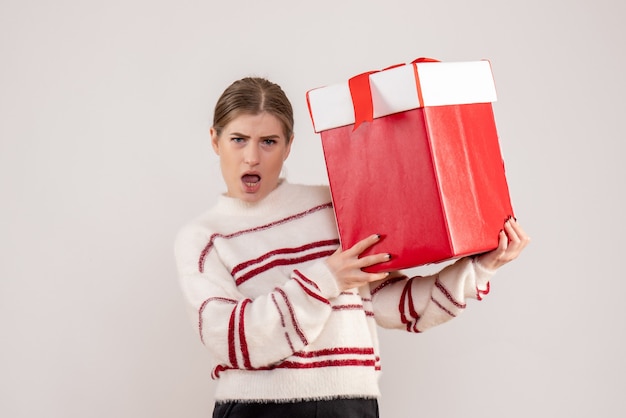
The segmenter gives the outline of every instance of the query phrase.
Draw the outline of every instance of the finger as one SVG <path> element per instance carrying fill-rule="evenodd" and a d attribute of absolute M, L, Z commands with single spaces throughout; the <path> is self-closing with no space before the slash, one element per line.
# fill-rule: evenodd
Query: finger
<path fill-rule="evenodd" d="M 529 243 L 529 238 L 515 219 L 511 219 L 508 223 L 508 227 L 507 232 L 510 241 L 509 246 L 511 255 L 514 259 L 525 247 Z"/>
<path fill-rule="evenodd" d="M 503 253 L 507 250 L 508 246 L 508 237 L 505 231 L 501 230 L 499 234 L 498 240 L 499 238 L 497 250 L 501 253 Z"/>
<path fill-rule="evenodd" d="M 514 220 L 510 219 L 505 222 L 504 227 L 504 232 L 505 230 L 507 236 L 510 243 L 517 243 L 521 240 L 520 239 L 515 229 L 512 224 L 513 221 Z"/>
<path fill-rule="evenodd" d="M 367 273 L 363 276 L 361 278 L 359 285 L 362 285 L 366 283 L 369 283 L 382 280 L 388 278 L 390 274 L 389 272 L 383 272 L 379 273 Z"/>
<path fill-rule="evenodd" d="M 387 278 L 391 275 L 390 274 L 389 272 L 384 272 L 380 273 L 370 273 L 368 276 L 368 282 L 372 282 L 382 280 Z"/>
<path fill-rule="evenodd" d="M 380 263 L 389 261 L 391 258 L 390 254 L 381 253 L 381 254 L 368 255 L 359 259 L 360 268 L 368 267 Z"/>
<path fill-rule="evenodd" d="M 521 226 L 517 221 L 517 220 L 513 219 L 511 223 L 511 225 L 520 239 L 524 244 L 524 247 L 530 240 L 530 238 L 526 233 Z"/>
<path fill-rule="evenodd" d="M 389 276 L 388 272 L 375 273 L 371 273 L 359 272 L 362 274 L 355 275 L 350 279 L 343 282 L 345 289 L 360 287 L 366 284 L 387 279 Z"/>
<path fill-rule="evenodd" d="M 349 252 L 354 255 L 359 255 L 367 249 L 379 241 L 381 237 L 379 234 L 373 234 L 358 242 L 351 247 L 348 251 Z"/>

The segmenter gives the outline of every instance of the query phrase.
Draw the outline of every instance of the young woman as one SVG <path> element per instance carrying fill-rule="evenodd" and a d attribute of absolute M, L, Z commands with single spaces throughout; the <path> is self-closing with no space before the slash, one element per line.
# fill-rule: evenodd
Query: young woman
<path fill-rule="evenodd" d="M 279 86 L 262 78 L 246 78 L 235 82 L 226 89 L 216 104 L 213 125 L 210 131 L 213 149 L 218 156 L 227 190 L 214 207 L 182 229 L 176 240 L 176 257 L 182 289 L 200 340 L 211 353 L 212 377 L 217 380 L 213 417 L 378 417 L 380 361 L 377 326 L 420 332 L 455 317 L 465 309 L 467 298 L 479 299 L 489 291 L 489 281 L 496 269 L 517 257 L 529 240 L 517 222 L 511 219 L 504 223 L 497 249 L 476 257 L 461 259 L 432 276 L 408 278 L 399 272 L 367 273 L 361 269 L 390 259 L 388 253 L 359 257 L 362 252 L 377 243 L 380 238 L 375 230 L 352 248 L 341 251 L 328 187 L 290 184 L 280 177 L 282 166 L 289 155 L 293 140 L 293 116 L 291 104 Z"/>

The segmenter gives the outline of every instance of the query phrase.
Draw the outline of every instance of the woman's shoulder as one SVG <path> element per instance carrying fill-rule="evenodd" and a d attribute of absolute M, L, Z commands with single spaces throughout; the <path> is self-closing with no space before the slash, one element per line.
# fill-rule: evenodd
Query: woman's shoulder
<path fill-rule="evenodd" d="M 285 185 L 289 188 L 289 193 L 290 197 L 305 201 L 309 200 L 321 203 L 327 203 L 331 201 L 331 195 L 329 187 L 328 185 L 295 184 L 289 183 Z"/>
<path fill-rule="evenodd" d="M 215 229 L 211 227 L 212 223 L 211 209 L 209 210 L 182 225 L 177 232 L 175 242 L 176 247 L 184 246 L 186 247 L 190 246 L 193 247 L 201 246 L 205 244 L 208 237 L 215 233 Z"/>
<path fill-rule="evenodd" d="M 332 204 L 331 194 L 328 186 L 291 183 L 283 182 L 277 191 L 258 204 L 250 205 L 227 198 L 223 198 L 214 206 L 185 224 L 179 229 L 176 238 L 177 245 L 197 247 L 203 246 L 215 235 L 228 235 L 235 234 L 240 230 L 253 228 L 261 224 L 268 224 L 274 222 L 278 219 L 286 218 L 296 213 L 309 210 L 315 207 Z"/>

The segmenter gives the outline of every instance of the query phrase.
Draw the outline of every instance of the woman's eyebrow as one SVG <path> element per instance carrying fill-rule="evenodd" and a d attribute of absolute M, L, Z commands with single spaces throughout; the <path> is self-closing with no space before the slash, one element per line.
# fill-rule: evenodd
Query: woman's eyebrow
<path fill-rule="evenodd" d="M 247 139 L 251 138 L 251 136 L 238 132 L 232 132 L 228 134 L 232 137 L 238 137 Z M 261 135 L 260 138 L 265 139 L 277 139 L 281 137 L 279 134 L 269 134 L 267 135 Z"/>
<path fill-rule="evenodd" d="M 247 138 L 251 138 L 249 137 L 251 136 L 247 135 L 237 132 L 232 132 L 228 135 L 235 137 Z"/>

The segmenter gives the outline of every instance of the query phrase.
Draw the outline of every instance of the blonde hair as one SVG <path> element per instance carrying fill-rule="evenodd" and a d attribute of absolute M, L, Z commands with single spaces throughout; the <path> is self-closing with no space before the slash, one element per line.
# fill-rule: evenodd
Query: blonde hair
<path fill-rule="evenodd" d="M 264 112 L 274 115 L 281 121 L 287 141 L 292 138 L 294 123 L 292 105 L 280 86 L 266 79 L 258 77 L 247 77 L 236 81 L 226 88 L 218 100 L 214 110 L 213 127 L 219 136 L 226 125 L 241 114 L 258 114 Z"/>

